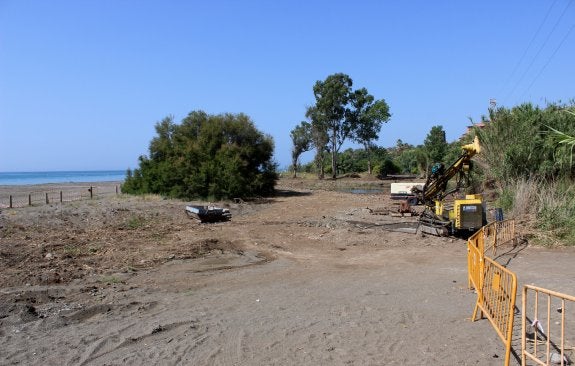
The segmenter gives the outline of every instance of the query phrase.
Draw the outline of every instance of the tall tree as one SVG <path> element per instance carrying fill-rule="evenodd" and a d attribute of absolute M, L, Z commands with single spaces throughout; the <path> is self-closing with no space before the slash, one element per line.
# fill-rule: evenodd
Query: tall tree
<path fill-rule="evenodd" d="M 351 94 L 352 80 L 348 75 L 341 73 L 337 73 L 327 77 L 324 81 L 317 81 L 313 88 L 314 95 L 316 100 L 315 109 L 318 119 L 325 123 L 329 134 L 332 169 L 332 178 L 336 179 L 337 173 L 337 152 L 354 127 L 352 121 L 346 117 L 347 108 Z"/>
<path fill-rule="evenodd" d="M 391 116 L 389 112 L 389 107 L 384 100 L 374 100 L 373 96 L 369 94 L 365 88 L 361 88 L 352 93 L 350 100 L 352 108 L 348 113 L 348 117 L 352 122 L 353 129 L 352 134 L 352 139 L 363 145 L 366 151 L 368 160 L 368 175 L 372 173 L 371 155 L 370 153 L 373 142 L 379 138 L 379 133 L 383 123 L 387 122 Z"/>
<path fill-rule="evenodd" d="M 292 150 L 292 160 L 293 178 L 296 178 L 297 173 L 298 161 L 301 154 L 305 152 L 310 150 L 312 146 L 312 128 L 311 124 L 305 121 L 303 121 L 292 130 L 290 134 L 292 141 L 293 145 Z"/>
<path fill-rule="evenodd" d="M 429 164 L 439 163 L 443 162 L 445 156 L 448 148 L 448 144 L 446 138 L 446 134 L 441 125 L 436 125 L 438 126 L 433 126 L 424 141 L 424 148 L 427 155 L 429 159 Z"/>

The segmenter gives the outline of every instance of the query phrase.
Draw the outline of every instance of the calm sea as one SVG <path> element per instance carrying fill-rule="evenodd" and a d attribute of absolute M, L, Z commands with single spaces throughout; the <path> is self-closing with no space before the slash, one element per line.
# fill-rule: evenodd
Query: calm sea
<path fill-rule="evenodd" d="M 49 183 L 88 182 L 122 181 L 125 179 L 126 171 L 124 170 L 109 170 L 105 171 L 62 171 L 40 172 L 0 172 L 0 185 L 24 185 Z"/>

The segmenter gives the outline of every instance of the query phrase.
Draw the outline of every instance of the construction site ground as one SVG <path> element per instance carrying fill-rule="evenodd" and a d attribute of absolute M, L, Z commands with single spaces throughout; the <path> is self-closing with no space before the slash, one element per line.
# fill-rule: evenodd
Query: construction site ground
<path fill-rule="evenodd" d="M 188 218 L 183 209 L 188 202 L 151 197 L 119 196 L 12 209 L 2 209 L 0 219 L 0 364 L 7 365 L 355 365 L 503 365 L 503 345 L 487 320 L 470 321 L 477 295 L 467 288 L 466 242 L 462 239 L 425 236 L 400 230 L 414 226 L 418 217 L 393 217 L 387 213 L 396 207 L 389 197 L 389 182 L 347 178 L 335 181 L 281 179 L 276 197 L 215 203 L 231 209 L 232 221 L 204 225 Z M 516 247 L 501 248 L 498 260 L 517 273 L 520 285 L 528 283 L 575 295 L 575 248 L 547 248 L 520 241 Z M 349 192 L 349 188 L 381 188 L 382 192 L 361 194 Z M 31 189 L 25 186 L 0 187 L 0 193 Z"/>

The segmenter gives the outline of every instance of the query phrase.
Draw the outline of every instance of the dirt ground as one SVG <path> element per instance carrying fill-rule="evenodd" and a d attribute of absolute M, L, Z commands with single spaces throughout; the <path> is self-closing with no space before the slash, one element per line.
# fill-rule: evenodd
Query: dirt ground
<path fill-rule="evenodd" d="M 184 214 L 186 202 L 162 199 L 156 196 L 136 197 L 123 196 L 13 209 L 1 209 L 0 223 L 0 365 L 310 365 L 502 365 L 504 353 L 502 343 L 487 320 L 470 322 L 476 295 L 467 289 L 466 241 L 393 231 L 413 224 L 417 218 L 398 218 L 383 214 L 395 207 L 385 192 L 389 183 L 343 180 L 318 186 L 303 180 L 281 179 L 276 197 L 235 203 L 217 203 L 232 210 L 232 221 L 201 225 Z M 520 283 L 531 283 L 571 294 L 575 294 L 574 248 L 536 248 L 525 242 L 498 258 L 516 272 Z M 384 193 L 356 194 L 336 189 L 350 187 L 383 188 Z M 29 187 L 0 187 L 1 193 Z"/>

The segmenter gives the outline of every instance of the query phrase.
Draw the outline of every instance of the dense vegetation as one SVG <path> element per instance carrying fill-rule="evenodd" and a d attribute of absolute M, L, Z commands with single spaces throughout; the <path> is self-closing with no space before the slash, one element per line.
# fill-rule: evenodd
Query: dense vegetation
<path fill-rule="evenodd" d="M 274 145 L 272 138 L 258 131 L 249 117 L 243 114 L 209 115 L 201 111 L 193 111 L 179 124 L 175 124 L 172 117 L 167 117 L 155 125 L 157 136 L 152 139 L 149 148 L 149 156 L 140 156 L 138 169 L 127 172 L 127 177 L 122 188 L 124 192 L 140 194 L 151 193 L 186 199 L 201 198 L 215 199 L 266 195 L 272 193 L 277 179 L 276 166 L 272 159 Z"/>
<path fill-rule="evenodd" d="M 346 175 L 356 173 L 361 173 L 368 172 L 369 160 L 373 166 L 372 174 L 375 176 L 384 177 L 389 174 L 400 174 L 401 170 L 393 160 L 390 153 L 393 149 L 387 149 L 379 146 L 373 145 L 370 150 L 369 158 L 366 150 L 349 148 L 337 154 L 337 170 L 339 175 Z M 298 170 L 308 173 L 317 173 L 317 160 L 302 165 L 298 165 Z M 330 154 L 324 151 L 323 164 L 324 164 L 323 171 L 328 174 L 332 173 L 331 163 L 328 158 Z"/>
<path fill-rule="evenodd" d="M 454 162 L 461 153 L 462 140 L 448 143 L 442 126 L 437 125 L 431 128 L 423 144 L 416 146 L 404 143 L 401 139 L 397 141 L 395 146 L 387 148 L 371 144 L 370 149 L 355 149 L 349 148 L 337 154 L 337 170 L 339 174 L 360 173 L 369 172 L 370 163 L 373 167 L 372 174 L 381 178 L 391 175 L 415 175 L 423 178 L 434 163 L 441 162 L 448 165 Z M 317 166 L 317 160 L 298 167 L 299 170 L 310 173 L 316 172 Z M 323 171 L 332 174 L 332 167 L 327 163 L 324 155 L 323 164 Z M 302 132 L 302 124 L 293 130 L 292 134 L 296 131 Z"/>
<path fill-rule="evenodd" d="M 524 104 L 511 108 L 500 108 L 489 111 L 489 122 L 486 127 L 476 131 L 480 138 L 483 152 L 476 159 L 481 165 L 485 181 L 493 183 L 500 195 L 499 202 L 511 216 L 525 220 L 534 231 L 541 242 L 546 244 L 553 243 L 556 239 L 575 246 L 575 165 L 573 159 L 573 140 L 571 136 L 575 136 L 575 124 L 574 103 L 566 105 L 551 104 L 542 109 L 531 104 Z"/>

